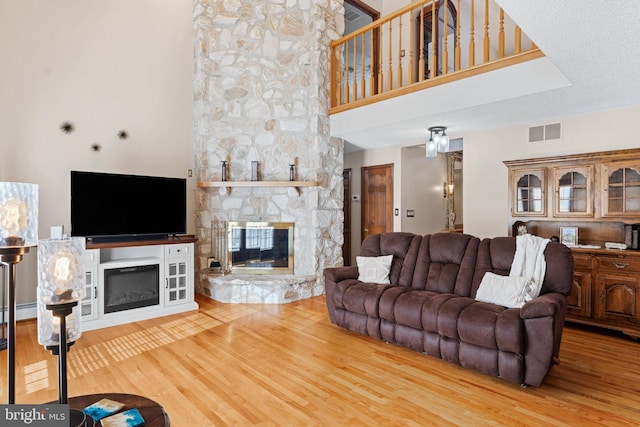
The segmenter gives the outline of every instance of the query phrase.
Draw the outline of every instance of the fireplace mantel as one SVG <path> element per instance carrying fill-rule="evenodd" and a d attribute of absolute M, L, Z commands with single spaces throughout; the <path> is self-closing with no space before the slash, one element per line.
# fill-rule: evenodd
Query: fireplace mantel
<path fill-rule="evenodd" d="M 295 188 L 299 196 L 300 192 L 300 187 L 316 187 L 320 185 L 317 181 L 199 181 L 198 186 L 201 188 L 219 188 L 221 192 L 230 193 L 232 187 L 290 187 Z"/>
<path fill-rule="evenodd" d="M 198 186 L 202 188 L 237 187 L 312 187 L 320 185 L 317 181 L 199 181 Z"/>

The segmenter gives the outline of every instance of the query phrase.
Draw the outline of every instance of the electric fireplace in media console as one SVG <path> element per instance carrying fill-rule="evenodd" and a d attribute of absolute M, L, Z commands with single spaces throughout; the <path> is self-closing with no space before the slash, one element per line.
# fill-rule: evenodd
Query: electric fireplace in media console
<path fill-rule="evenodd" d="M 157 305 L 160 303 L 159 294 L 159 264 L 152 264 L 118 268 L 104 269 L 104 314 L 113 313 L 121 311 Z"/>

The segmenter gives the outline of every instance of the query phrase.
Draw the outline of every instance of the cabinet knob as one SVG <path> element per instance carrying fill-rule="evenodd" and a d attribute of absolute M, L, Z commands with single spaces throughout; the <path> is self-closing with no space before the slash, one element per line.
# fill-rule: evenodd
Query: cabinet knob
<path fill-rule="evenodd" d="M 623 269 L 627 267 L 628 265 L 628 263 L 624 262 L 615 262 L 614 260 L 613 264 L 616 268 L 621 269 Z"/>
<path fill-rule="evenodd" d="M 606 297 L 605 295 L 605 291 L 602 291 L 600 295 L 600 300 L 603 305 L 605 302 Z"/>

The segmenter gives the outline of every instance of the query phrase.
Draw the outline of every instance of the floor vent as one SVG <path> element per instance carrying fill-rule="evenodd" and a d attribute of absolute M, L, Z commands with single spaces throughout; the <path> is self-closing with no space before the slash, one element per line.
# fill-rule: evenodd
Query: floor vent
<path fill-rule="evenodd" d="M 529 143 L 561 139 L 561 123 L 554 123 L 552 124 L 529 127 Z"/>

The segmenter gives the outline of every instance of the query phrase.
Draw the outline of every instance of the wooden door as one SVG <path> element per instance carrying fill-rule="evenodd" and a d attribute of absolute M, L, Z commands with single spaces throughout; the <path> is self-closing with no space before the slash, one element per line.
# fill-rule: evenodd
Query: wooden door
<path fill-rule="evenodd" d="M 362 220 L 361 241 L 368 235 L 393 231 L 393 164 L 384 164 L 386 165 L 371 166 L 362 168 Z"/>
<path fill-rule="evenodd" d="M 344 201 L 343 209 L 344 219 L 344 231 L 343 229 L 344 241 L 342 247 L 343 258 L 345 267 L 351 265 L 351 177 L 352 173 L 351 169 L 345 169 L 343 172 L 343 179 Z"/>

